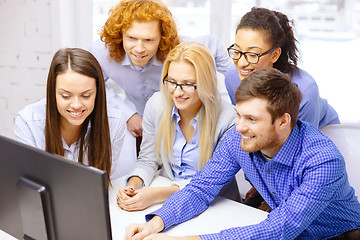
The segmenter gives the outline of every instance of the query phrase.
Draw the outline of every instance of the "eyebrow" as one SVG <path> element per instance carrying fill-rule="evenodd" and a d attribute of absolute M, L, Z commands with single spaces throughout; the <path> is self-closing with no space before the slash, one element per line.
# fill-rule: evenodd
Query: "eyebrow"
<path fill-rule="evenodd" d="M 69 93 L 70 95 L 71 92 L 65 89 L 61 88 L 57 89 L 66 93 Z M 80 93 L 82 94 L 86 93 L 95 89 L 89 89 L 87 90 L 86 90 Z"/>
<path fill-rule="evenodd" d="M 262 50 L 262 48 L 257 46 L 253 46 L 249 47 L 249 50 L 255 49 L 259 49 Z M 238 47 L 239 48 L 241 47 L 237 44 L 235 43 L 234 42 L 234 46 Z"/>
<path fill-rule="evenodd" d="M 194 79 L 186 79 L 182 80 L 183 82 L 190 81 L 197 81 Z M 173 81 L 177 82 L 177 80 L 168 75 L 168 77 L 167 75 L 168 79 L 172 80 Z M 195 82 L 196 83 L 191 83 L 193 84 L 197 83 Z"/>

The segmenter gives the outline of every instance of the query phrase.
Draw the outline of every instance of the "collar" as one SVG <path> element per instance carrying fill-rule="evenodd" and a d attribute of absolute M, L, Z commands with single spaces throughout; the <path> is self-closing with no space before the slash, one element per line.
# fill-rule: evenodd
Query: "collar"
<path fill-rule="evenodd" d="M 128 54 L 126 52 L 124 58 L 121 62 L 121 65 L 125 66 L 129 66 L 133 69 L 139 71 L 145 71 L 151 68 L 152 65 L 162 67 L 163 65 L 163 63 L 156 58 L 156 55 L 152 58 L 150 60 L 144 67 L 138 67 L 136 66 L 132 63 L 130 58 Z"/>
<path fill-rule="evenodd" d="M 294 128 L 291 132 L 285 143 L 283 145 L 277 154 L 272 158 L 271 162 L 276 162 L 280 164 L 288 166 L 292 166 L 294 159 L 294 157 L 298 149 L 298 146 L 302 143 L 299 141 L 300 129 L 301 121 L 298 121 Z M 254 154 L 258 157 L 263 158 L 263 154 L 259 151 Z"/>
<path fill-rule="evenodd" d="M 177 108 L 174 104 L 171 115 L 171 120 L 173 120 L 178 124 L 180 120 L 180 116 Z M 201 114 L 203 111 L 203 106 L 201 106 L 199 113 L 193 118 L 190 123 L 191 123 L 191 124 L 194 128 L 195 130 L 197 123 L 199 114 Z"/>

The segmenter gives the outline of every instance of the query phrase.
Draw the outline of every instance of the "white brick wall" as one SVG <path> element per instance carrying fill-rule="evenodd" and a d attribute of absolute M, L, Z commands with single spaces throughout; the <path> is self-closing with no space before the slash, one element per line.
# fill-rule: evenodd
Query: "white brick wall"
<path fill-rule="evenodd" d="M 0 83 L 0 135 L 4 135 L 9 137 L 13 137 L 13 124 L 16 113 L 27 105 L 44 97 L 46 93 L 46 83 L 48 70 L 54 52 L 61 47 L 79 47 L 88 48 L 92 40 L 92 26 L 91 22 L 92 15 L 91 11 L 92 2 L 85 0 L 0 0 Z M 69 11 L 74 14 L 68 15 Z M 73 32 L 80 34 L 72 35 Z"/>

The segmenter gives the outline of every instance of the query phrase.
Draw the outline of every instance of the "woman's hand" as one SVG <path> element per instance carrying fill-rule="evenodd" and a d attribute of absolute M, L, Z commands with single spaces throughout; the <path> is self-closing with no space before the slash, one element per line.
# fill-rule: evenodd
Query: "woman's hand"
<path fill-rule="evenodd" d="M 120 189 L 117 195 L 117 203 L 123 210 L 130 211 L 136 211 L 143 210 L 155 203 L 159 202 L 163 202 L 173 193 L 179 190 L 179 186 L 159 187 L 144 187 L 137 190 L 128 186 Z"/>
<path fill-rule="evenodd" d="M 117 196 L 117 203 L 123 210 L 130 211 L 137 211 L 142 210 L 148 207 L 158 200 L 155 192 L 153 188 L 147 187 L 142 188 L 137 190 L 135 190 L 131 188 L 126 187 L 120 189 Z"/>

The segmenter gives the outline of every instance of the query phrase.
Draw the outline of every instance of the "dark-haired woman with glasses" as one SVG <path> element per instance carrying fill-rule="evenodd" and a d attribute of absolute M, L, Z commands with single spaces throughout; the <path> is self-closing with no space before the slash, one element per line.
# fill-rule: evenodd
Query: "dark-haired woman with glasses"
<path fill-rule="evenodd" d="M 228 71 L 225 78 L 226 87 L 233 104 L 235 105 L 234 93 L 241 80 L 245 78 L 254 71 L 269 67 L 273 67 L 292 76 L 292 81 L 297 84 L 302 94 L 302 101 L 300 106 L 299 115 L 300 119 L 311 123 L 316 127 L 320 128 L 329 124 L 335 124 L 340 123 L 337 112 L 323 99 L 319 95 L 319 89 L 314 79 L 308 73 L 297 66 L 298 58 L 298 50 L 296 45 L 297 41 L 294 36 L 293 29 L 293 22 L 289 20 L 287 16 L 282 13 L 262 8 L 252 8 L 252 10 L 244 15 L 241 19 L 237 27 L 235 41 L 228 49 L 229 56 L 233 59 L 234 64 Z"/>
<path fill-rule="evenodd" d="M 184 42 L 173 49 L 168 55 L 163 68 L 160 92 L 155 93 L 148 101 L 145 108 L 143 122 L 143 138 L 137 163 L 135 168 L 129 176 L 127 186 L 119 190 L 117 198 L 118 205 L 125 210 L 130 211 L 142 210 L 156 202 L 163 202 L 172 194 L 187 184 L 195 173 L 203 168 L 208 159 L 212 157 L 213 151 L 224 135 L 234 124 L 236 114 L 232 105 L 221 100 L 217 87 L 216 70 L 213 59 L 209 51 L 204 45 L 194 42 Z M 173 180 L 172 186 L 166 187 L 148 187 L 159 169 L 161 175 Z"/>
<path fill-rule="evenodd" d="M 246 13 L 241 19 L 237 27 L 235 41 L 227 50 L 229 55 L 233 60 L 234 64 L 228 71 L 225 78 L 225 84 L 232 102 L 235 106 L 234 94 L 241 81 L 253 72 L 265 68 L 275 68 L 283 72 L 291 75 L 293 82 L 297 84 L 302 94 L 302 99 L 299 111 L 299 119 L 312 123 L 316 127 L 320 128 L 330 124 L 336 124 L 340 123 L 337 112 L 327 103 L 327 100 L 320 97 L 318 87 L 312 76 L 305 71 L 297 67 L 298 57 L 297 41 L 294 36 L 293 29 L 293 22 L 289 20 L 287 16 L 282 13 L 262 8 L 252 8 L 250 12 Z M 258 193 L 253 187 L 247 194 L 245 203 L 269 211 L 267 204 L 261 204 L 263 200 Z"/>

